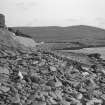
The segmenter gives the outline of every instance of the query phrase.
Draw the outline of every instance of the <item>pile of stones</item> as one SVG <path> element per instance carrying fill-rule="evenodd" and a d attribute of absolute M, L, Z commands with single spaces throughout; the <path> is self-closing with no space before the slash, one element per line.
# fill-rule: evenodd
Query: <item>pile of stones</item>
<path fill-rule="evenodd" d="M 4 51 L 0 51 L 0 53 L 2 52 L 2 56 L 0 56 L 0 105 L 105 105 L 105 70 L 104 66 L 100 65 L 101 66 L 94 65 L 91 67 L 87 68 L 83 68 L 81 64 L 78 62 L 70 60 L 71 59 L 61 57 L 49 51 L 40 51 L 42 50 L 31 52 L 22 52 L 16 51 L 15 53 L 12 51 L 4 50 Z"/>

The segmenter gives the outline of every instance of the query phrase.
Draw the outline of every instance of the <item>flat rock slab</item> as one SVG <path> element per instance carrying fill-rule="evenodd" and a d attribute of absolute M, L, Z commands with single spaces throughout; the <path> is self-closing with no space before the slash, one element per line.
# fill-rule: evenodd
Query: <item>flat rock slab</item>
<path fill-rule="evenodd" d="M 0 67 L 0 74 L 5 74 L 9 75 L 9 70 L 8 69 L 4 67 Z"/>

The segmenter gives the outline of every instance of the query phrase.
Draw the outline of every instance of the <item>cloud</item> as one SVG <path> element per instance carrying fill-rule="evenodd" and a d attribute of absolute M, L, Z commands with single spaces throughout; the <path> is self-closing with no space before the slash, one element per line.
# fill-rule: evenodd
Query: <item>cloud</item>
<path fill-rule="evenodd" d="M 16 3 L 16 6 L 21 10 L 27 10 L 36 6 L 37 6 L 37 2 L 32 1 L 30 2 L 20 2 Z"/>
<path fill-rule="evenodd" d="M 85 24 L 86 20 L 88 21 L 88 20 L 82 17 L 78 17 L 76 18 L 77 17 L 73 18 L 66 19 L 66 22 L 68 22 L 68 24 L 81 24 L 79 25 Z"/>
<path fill-rule="evenodd" d="M 39 20 L 36 18 L 34 18 L 34 19 L 30 21 L 27 23 L 26 22 L 26 26 L 34 26 Z"/>
<path fill-rule="evenodd" d="M 96 21 L 100 24 L 102 25 L 105 24 L 105 18 L 96 18 Z"/>
<path fill-rule="evenodd" d="M 103 18 L 99 17 L 95 19 L 96 24 L 100 27 L 105 28 L 105 18 Z"/>

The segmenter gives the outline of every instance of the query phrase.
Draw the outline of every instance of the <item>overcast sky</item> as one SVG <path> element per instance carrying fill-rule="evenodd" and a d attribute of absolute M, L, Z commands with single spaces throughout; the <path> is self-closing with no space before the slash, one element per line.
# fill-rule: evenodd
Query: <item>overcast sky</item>
<path fill-rule="evenodd" d="M 1 13 L 5 14 L 6 18 L 6 22 L 7 26 L 53 26 L 67 26 L 79 24 L 91 25 L 100 27 L 105 28 L 105 0 L 0 0 L 0 13 Z"/>

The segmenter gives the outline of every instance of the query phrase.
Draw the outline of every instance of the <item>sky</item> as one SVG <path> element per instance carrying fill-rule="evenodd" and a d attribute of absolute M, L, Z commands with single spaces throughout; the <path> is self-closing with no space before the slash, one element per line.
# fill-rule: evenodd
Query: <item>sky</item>
<path fill-rule="evenodd" d="M 63 26 L 80 25 L 89 25 L 105 28 L 105 0 L 0 0 L 0 13 L 2 13 L 5 15 L 6 23 L 7 26 Z"/>

